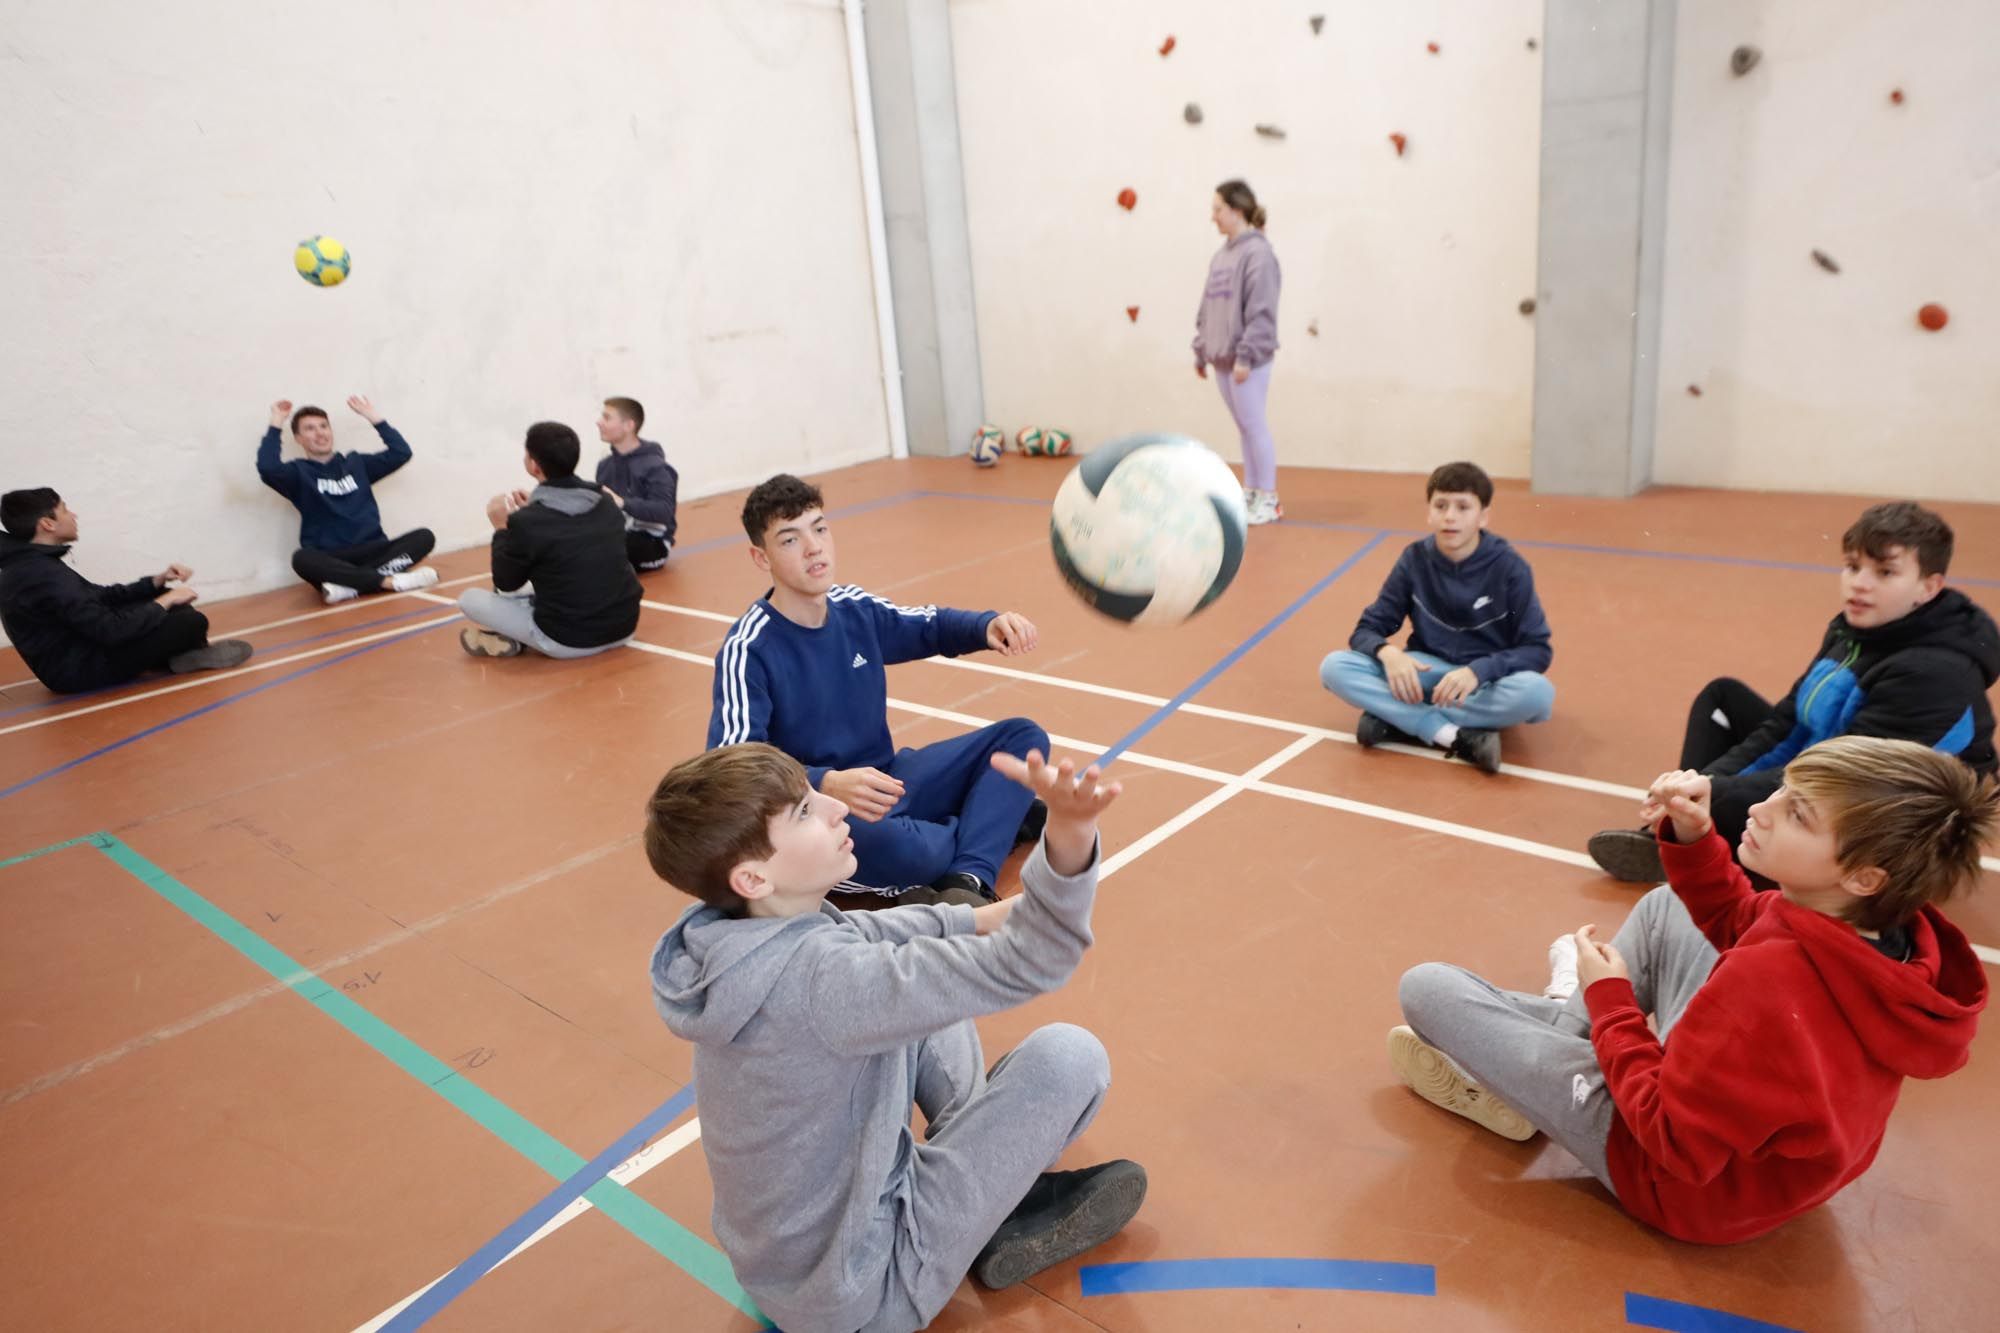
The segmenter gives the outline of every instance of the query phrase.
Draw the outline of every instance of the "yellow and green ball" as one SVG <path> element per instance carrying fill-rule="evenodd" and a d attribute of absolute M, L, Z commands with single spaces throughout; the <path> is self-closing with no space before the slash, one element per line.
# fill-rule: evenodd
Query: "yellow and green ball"
<path fill-rule="evenodd" d="M 315 235 L 299 243 L 295 250 L 295 267 L 301 278 L 314 285 L 324 287 L 337 286 L 347 278 L 351 269 L 351 255 L 342 244 L 330 237 Z"/>

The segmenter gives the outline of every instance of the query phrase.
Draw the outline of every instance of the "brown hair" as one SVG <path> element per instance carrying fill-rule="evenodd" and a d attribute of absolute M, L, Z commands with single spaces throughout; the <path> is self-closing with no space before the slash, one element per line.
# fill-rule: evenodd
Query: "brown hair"
<path fill-rule="evenodd" d="M 315 406 L 300 406 L 293 414 L 290 421 L 290 429 L 293 435 L 297 435 L 299 424 L 302 419 L 314 417 L 331 422 L 328 414 L 325 410 Z"/>
<path fill-rule="evenodd" d="M 1426 501 L 1439 492 L 1474 494 L 1482 508 L 1489 506 L 1495 489 L 1490 478 L 1477 464 L 1462 461 L 1441 465 L 1430 474 L 1426 486 Z"/>
<path fill-rule="evenodd" d="M 1890 549 L 1901 548 L 1915 554 L 1921 576 L 1947 573 L 1954 547 L 1954 531 L 1941 516 L 1911 501 L 1878 504 L 1866 509 L 1842 537 L 1843 554 L 1861 553 L 1874 560 L 1885 560 Z"/>
<path fill-rule="evenodd" d="M 807 775 L 797 761 L 768 744 L 752 743 L 720 747 L 679 763 L 663 777 L 649 801 L 643 839 L 648 860 L 659 878 L 729 916 L 745 916 L 748 903 L 729 884 L 729 874 L 739 863 L 772 855 L 769 820 L 802 801 L 808 789 Z"/>
<path fill-rule="evenodd" d="M 1847 735 L 1816 744 L 1786 766 L 1784 784 L 1823 815 L 1835 836 L 1839 865 L 1848 872 L 1878 867 L 1887 879 L 1878 894 L 1857 899 L 1844 918 L 1861 929 L 1879 930 L 1907 923 L 1927 904 L 1945 901 L 1978 879 L 1982 844 L 1991 840 L 2000 824 L 2000 784 L 1979 777 L 1958 759 L 1909 741 Z"/>
<path fill-rule="evenodd" d="M 1224 204 L 1240 213 L 1252 227 L 1260 229 L 1264 227 L 1267 216 L 1266 212 L 1258 203 L 1254 193 L 1244 180 L 1232 179 L 1221 183 L 1216 189 Z"/>
<path fill-rule="evenodd" d="M 635 399 L 627 397 L 613 397 L 603 400 L 603 405 L 615 411 L 632 423 L 635 431 L 643 428 L 645 417 L 643 406 Z"/>
<path fill-rule="evenodd" d="M 818 488 L 790 474 L 779 474 L 759 484 L 746 498 L 742 512 L 743 527 L 752 543 L 761 547 L 764 543 L 769 525 L 773 521 L 782 522 L 797 518 L 813 509 L 824 509 L 824 500 Z"/>

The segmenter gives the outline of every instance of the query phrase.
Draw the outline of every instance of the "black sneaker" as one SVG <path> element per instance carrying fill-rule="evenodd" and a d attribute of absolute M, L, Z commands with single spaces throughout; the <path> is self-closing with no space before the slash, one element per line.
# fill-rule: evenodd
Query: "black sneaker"
<path fill-rule="evenodd" d="M 1488 773 L 1497 773 L 1501 765 L 1501 746 L 1498 733 L 1493 730 L 1460 728 L 1448 750 L 1450 754 L 1474 765 Z"/>
<path fill-rule="evenodd" d="M 1415 738 L 1389 724 L 1383 719 L 1370 713 L 1362 712 L 1356 724 L 1355 733 L 1358 744 L 1367 749 L 1386 743 L 1401 743 L 1418 744 Z"/>
<path fill-rule="evenodd" d="M 976 894 L 982 904 L 998 901 L 998 895 L 992 887 L 971 872 L 948 872 L 930 883 L 930 887 L 941 895 L 949 893 Z M 968 901 L 961 898 L 941 898 L 940 901 Z"/>
<path fill-rule="evenodd" d="M 223 639 L 209 642 L 200 647 L 172 655 L 167 662 L 167 669 L 174 674 L 185 674 L 198 671 L 232 669 L 250 658 L 253 650 L 248 642 L 236 639 Z"/>
<path fill-rule="evenodd" d="M 1046 824 L 1048 813 L 1046 804 L 1039 798 L 1035 798 L 1031 803 L 1014 838 L 1015 847 L 1033 843 L 1040 839 Z"/>
<path fill-rule="evenodd" d="M 1664 870 L 1655 836 L 1650 831 L 1641 829 L 1612 829 L 1593 834 L 1587 845 L 1588 853 L 1596 864 L 1615 879 L 1630 883 L 1658 883 L 1664 880 Z"/>
<path fill-rule="evenodd" d="M 1002 1289 L 1082 1254 L 1116 1235 L 1137 1213 L 1145 1196 L 1148 1181 L 1143 1167 L 1122 1158 L 1083 1170 L 1042 1173 L 982 1250 L 971 1269 L 972 1276 L 989 1289 Z"/>

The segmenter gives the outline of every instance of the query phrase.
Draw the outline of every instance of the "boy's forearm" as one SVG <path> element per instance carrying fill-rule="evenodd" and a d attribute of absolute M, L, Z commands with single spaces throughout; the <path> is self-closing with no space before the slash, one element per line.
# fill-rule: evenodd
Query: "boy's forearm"
<path fill-rule="evenodd" d="M 1092 866 L 1097 846 L 1097 829 L 1095 823 L 1075 824 L 1051 820 L 1045 828 L 1044 839 L 1047 859 L 1051 868 L 1058 874 L 1068 878 L 1077 875 Z"/>

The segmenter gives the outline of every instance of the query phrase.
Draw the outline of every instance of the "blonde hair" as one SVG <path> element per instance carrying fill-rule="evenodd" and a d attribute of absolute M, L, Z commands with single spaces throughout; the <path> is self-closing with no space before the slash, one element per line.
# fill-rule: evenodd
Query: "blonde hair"
<path fill-rule="evenodd" d="M 1880 892 L 1857 900 L 1845 919 L 1858 927 L 1875 931 L 1907 923 L 1924 905 L 1945 901 L 1977 880 L 1982 846 L 1992 840 L 2000 821 L 2000 783 L 1981 778 L 1959 760 L 1912 742 L 1844 735 L 1812 746 L 1785 768 L 1785 785 L 1823 815 L 1835 836 L 1837 858 L 1844 871 L 1878 868 L 1886 877 Z"/>
<path fill-rule="evenodd" d="M 771 856 L 770 818 L 800 803 L 809 788 L 806 772 L 793 758 L 767 744 L 751 743 L 718 748 L 678 764 L 663 777 L 649 802 L 643 840 L 648 860 L 658 876 L 676 888 L 731 916 L 744 916 L 748 904 L 729 884 L 730 872 L 741 862 Z"/>

